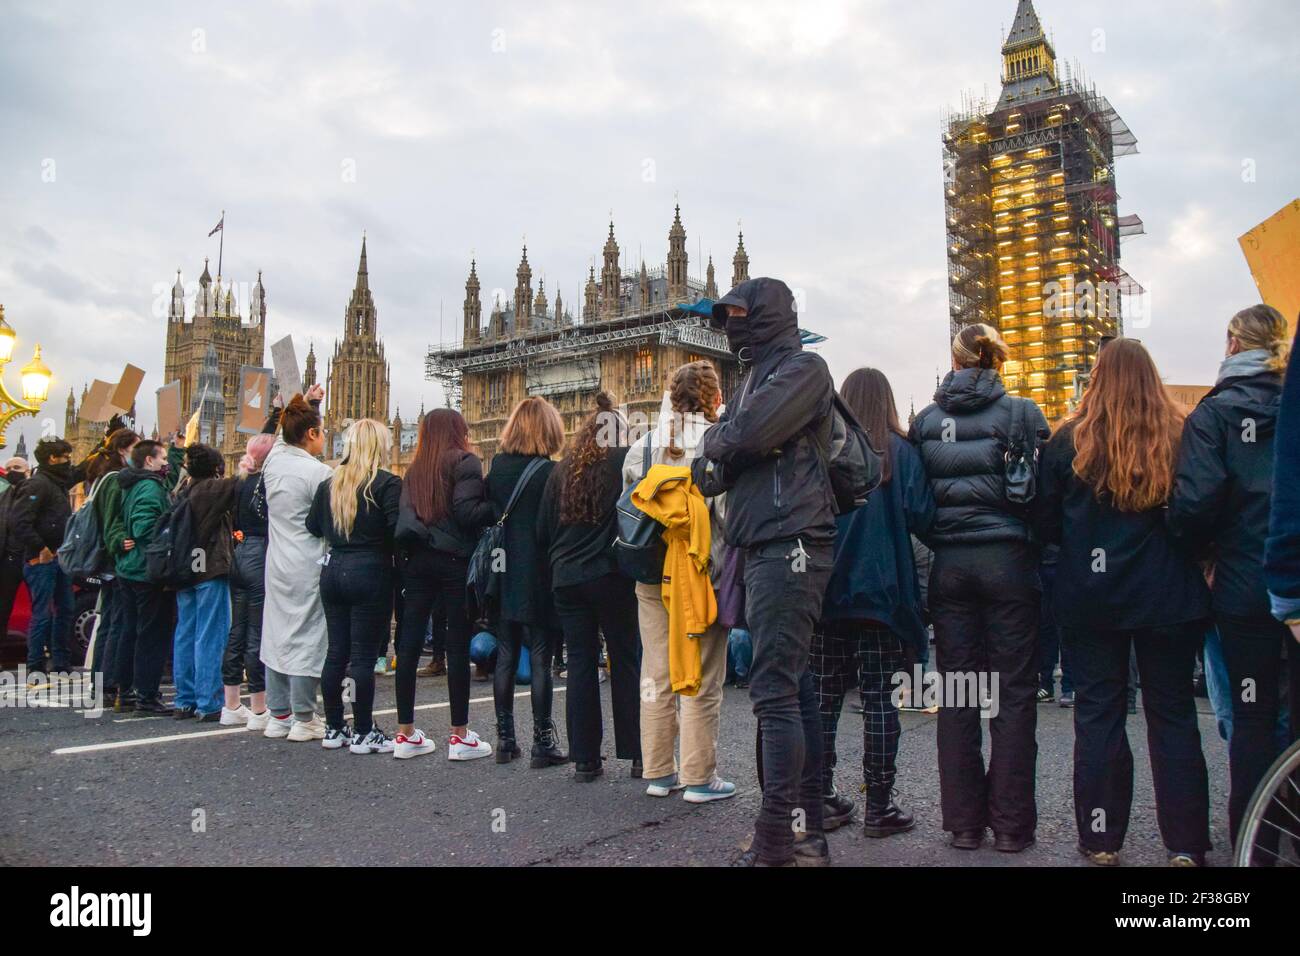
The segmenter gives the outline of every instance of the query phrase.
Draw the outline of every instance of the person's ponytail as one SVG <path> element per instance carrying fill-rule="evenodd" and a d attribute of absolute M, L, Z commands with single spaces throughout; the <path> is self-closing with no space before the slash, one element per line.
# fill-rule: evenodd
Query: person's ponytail
<path fill-rule="evenodd" d="M 321 427 L 321 418 L 319 412 L 299 393 L 292 397 L 281 414 L 280 425 L 285 442 L 302 448 L 310 431 Z"/>

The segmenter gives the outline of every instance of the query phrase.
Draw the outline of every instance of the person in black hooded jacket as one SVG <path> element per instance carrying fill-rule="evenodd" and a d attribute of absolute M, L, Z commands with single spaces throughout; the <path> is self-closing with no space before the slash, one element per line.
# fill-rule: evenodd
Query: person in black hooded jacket
<path fill-rule="evenodd" d="M 68 492 L 84 479 L 88 459 L 76 467 L 71 464 L 72 446 L 62 438 L 42 438 L 33 451 L 39 467 L 24 483 L 7 516 L 12 523 L 9 533 L 10 547 L 21 552 L 24 562 L 23 575 L 31 596 L 32 614 L 28 637 L 27 669 L 32 674 L 43 672 L 45 651 L 48 641 L 51 669 L 65 672 L 71 665 L 73 623 L 75 607 L 71 581 L 58 564 L 56 554 L 63 541 L 71 510 Z"/>
<path fill-rule="evenodd" d="M 1229 819 L 1234 843 L 1250 797 L 1279 752 L 1274 730 L 1279 709 L 1283 653 L 1289 649 L 1291 681 L 1300 680 L 1300 666 L 1289 629 L 1272 615 L 1263 567 L 1273 483 L 1274 443 L 1289 345 L 1287 322 L 1276 309 L 1259 304 L 1235 315 L 1228 325 L 1227 350 L 1216 385 L 1188 417 L 1184 429 L 1173 494 L 1167 519 L 1171 532 L 1211 560 L 1213 608 L 1232 686 L 1240 688 L 1248 680 L 1257 689 L 1254 695 L 1233 694 L 1233 732 L 1229 747 L 1230 776 Z"/>
<path fill-rule="evenodd" d="M 937 390 L 934 401 L 913 422 L 909 438 L 918 446 L 935 495 L 936 515 L 925 542 L 935 550 L 929 596 L 940 674 L 997 676 L 998 708 L 991 718 L 992 757 L 986 772 L 981 749 L 979 702 L 945 700 L 939 711 L 937 735 L 943 825 L 956 849 L 978 849 L 991 824 L 997 849 L 1015 853 L 1033 844 L 1035 827 L 1036 699 L 1038 687 L 1038 628 L 1041 600 L 1037 546 L 1032 542 L 1028 506 L 1008 500 L 1006 474 L 1013 443 L 1031 468 L 1036 467 L 1038 448 L 1050 435 L 1044 415 L 1033 401 L 1008 395 L 998 374 L 1009 353 L 997 330 L 980 323 L 965 327 L 953 341 L 953 368 Z"/>
<path fill-rule="evenodd" d="M 806 838 L 799 844 L 798 861 L 820 866 L 830 859 L 823 830 L 821 764 L 821 723 L 809 661 L 812 636 L 831 571 L 835 518 L 832 492 L 823 459 L 829 450 L 833 381 L 823 358 L 802 350 L 793 295 L 780 279 L 759 278 L 743 281 L 713 306 L 713 324 L 725 327 L 729 346 L 748 372 L 717 423 L 706 432 L 691 468 L 693 481 L 706 497 L 728 492 L 725 538 L 732 547 L 744 549 L 746 614 L 755 649 L 749 690 L 758 724 L 763 773 L 763 799 L 751 847 L 740 856 L 736 865 L 787 865 L 796 855 L 790 816 L 798 806 L 806 811 Z"/>

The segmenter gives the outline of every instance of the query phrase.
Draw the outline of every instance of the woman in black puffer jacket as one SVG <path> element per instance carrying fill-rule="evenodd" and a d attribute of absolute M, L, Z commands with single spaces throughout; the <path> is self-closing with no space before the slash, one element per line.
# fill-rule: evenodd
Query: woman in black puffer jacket
<path fill-rule="evenodd" d="M 964 328 L 953 341 L 953 369 L 937 390 L 934 403 L 916 416 L 909 438 L 918 446 L 934 493 L 937 513 L 926 541 L 934 550 L 929 599 L 935 634 L 938 672 L 988 681 L 996 706 L 991 708 L 992 757 L 986 773 L 981 750 L 979 701 L 942 700 L 937 731 L 943 828 L 953 834 L 953 847 L 977 850 L 992 825 L 997 850 L 1017 852 L 1032 844 L 1037 820 L 1035 803 L 1037 651 L 1040 594 L 1037 547 L 1031 539 L 1028 505 L 1008 501 L 1006 475 L 1012 444 L 1020 445 L 1030 468 L 1037 468 L 1037 450 L 1050 436 L 1045 417 L 1033 401 L 1008 395 L 998 374 L 1009 353 L 997 331 L 984 324 Z M 969 683 L 944 681 L 946 686 L 971 687 Z"/>

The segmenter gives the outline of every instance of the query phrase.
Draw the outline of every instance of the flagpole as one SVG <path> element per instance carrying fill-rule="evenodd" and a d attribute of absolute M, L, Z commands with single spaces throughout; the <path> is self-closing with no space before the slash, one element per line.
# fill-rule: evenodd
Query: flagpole
<path fill-rule="evenodd" d="M 218 280 L 222 277 L 222 265 L 224 246 L 224 216 L 225 212 L 223 208 L 221 219 L 221 234 L 219 248 Z"/>

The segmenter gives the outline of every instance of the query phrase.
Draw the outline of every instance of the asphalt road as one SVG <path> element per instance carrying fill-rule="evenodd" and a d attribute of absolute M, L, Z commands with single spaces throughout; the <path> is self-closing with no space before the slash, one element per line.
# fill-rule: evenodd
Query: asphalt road
<path fill-rule="evenodd" d="M 753 762 L 754 721 L 745 690 L 727 687 L 722 718 L 720 773 L 740 786 L 737 798 L 702 806 L 647 797 L 625 761 L 606 760 L 607 774 L 595 784 L 575 784 L 571 767 L 530 770 L 526 760 L 499 767 L 490 759 L 451 764 L 442 752 L 403 762 L 382 755 L 358 756 L 206 724 L 105 714 L 91 720 L 66 707 L 15 708 L 9 695 L 0 709 L 0 864 L 161 865 L 245 864 L 696 865 L 725 864 L 749 834 L 759 797 Z M 933 716 L 904 713 L 899 778 L 900 801 L 919 819 L 913 832 L 885 840 L 866 839 L 854 825 L 831 834 L 833 863 L 840 866 L 1078 866 L 1071 791 L 1071 712 L 1046 704 L 1039 707 L 1038 844 L 1019 856 L 951 850 L 940 828 Z M 1133 816 L 1123 857 L 1125 866 L 1162 865 L 1166 857 L 1157 833 L 1143 717 L 1128 724 L 1137 767 Z M 1210 775 L 1214 849 L 1210 864 L 1230 863 L 1226 825 L 1227 761 L 1206 700 L 1197 700 Z M 446 680 L 421 678 L 416 723 L 434 736 L 446 732 Z M 840 789 L 856 788 L 862 748 L 857 714 L 845 713 L 840 733 Z M 493 732 L 490 684 L 475 683 L 470 724 L 490 740 Z M 378 677 L 377 711 L 394 707 L 393 680 Z M 532 738 L 526 698 L 516 703 L 521 741 Z M 392 711 L 376 718 L 391 732 L 396 722 Z M 563 681 L 556 691 L 557 714 L 563 714 Z M 611 727 L 605 683 L 606 727 Z"/>

